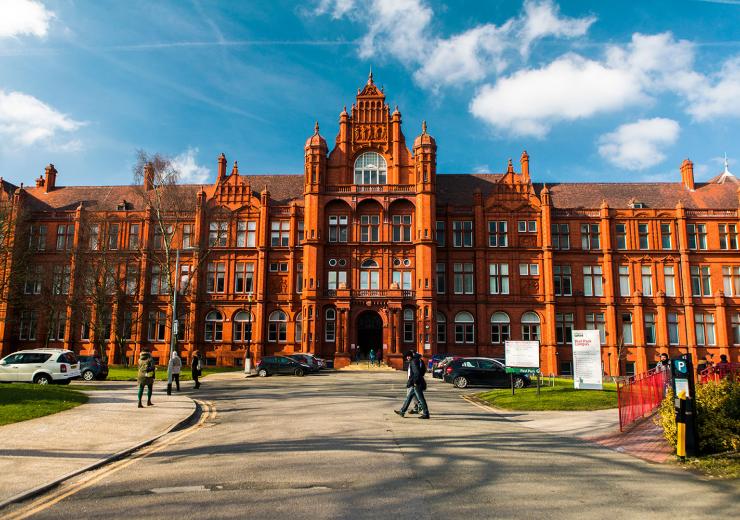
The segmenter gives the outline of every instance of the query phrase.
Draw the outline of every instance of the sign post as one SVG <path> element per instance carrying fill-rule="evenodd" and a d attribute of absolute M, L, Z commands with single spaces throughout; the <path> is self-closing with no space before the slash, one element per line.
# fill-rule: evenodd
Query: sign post
<path fill-rule="evenodd" d="M 540 367 L 539 341 L 505 341 L 505 371 L 510 374 L 510 378 L 512 393 L 513 396 L 515 391 L 514 382 L 514 374 L 538 374 Z"/>
<path fill-rule="evenodd" d="M 600 335 L 598 330 L 573 330 L 572 335 L 572 347 L 574 367 L 574 389 L 580 389 L 603 390 L 601 353 Z"/>
<path fill-rule="evenodd" d="M 695 394 L 693 371 L 693 365 L 690 355 L 685 355 L 680 358 L 671 360 L 671 364 L 673 379 L 674 400 L 677 428 L 678 432 L 677 439 L 677 453 L 678 457 L 694 456 L 698 455 L 698 435 L 696 419 Z"/>

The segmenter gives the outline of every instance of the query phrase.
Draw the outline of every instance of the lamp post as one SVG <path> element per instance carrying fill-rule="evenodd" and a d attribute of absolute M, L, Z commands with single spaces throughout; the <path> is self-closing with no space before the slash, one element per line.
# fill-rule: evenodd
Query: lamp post
<path fill-rule="evenodd" d="M 244 367 L 245 374 L 249 375 L 251 372 L 251 349 L 252 329 L 253 325 L 252 314 L 251 310 L 253 301 L 253 294 L 251 291 L 247 296 L 248 322 L 249 326 L 246 338 L 247 345 L 246 350 L 245 360 Z"/>
<path fill-rule="evenodd" d="M 178 330 L 177 309 L 177 298 L 179 286 L 179 269 L 180 249 L 176 249 L 176 257 L 173 301 L 171 333 L 169 351 L 167 361 L 167 395 L 171 395 L 172 385 L 172 365 L 171 363 L 172 353 L 176 351 L 176 346 Z"/>

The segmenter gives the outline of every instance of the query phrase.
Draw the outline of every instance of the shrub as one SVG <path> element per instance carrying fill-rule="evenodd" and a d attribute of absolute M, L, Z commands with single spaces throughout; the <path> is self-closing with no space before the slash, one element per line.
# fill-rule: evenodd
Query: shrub
<path fill-rule="evenodd" d="M 740 450 L 740 384 L 727 379 L 717 382 L 710 382 L 696 386 L 697 425 L 699 440 L 699 447 L 702 453 L 713 453 Z M 670 389 L 661 404 L 656 422 L 663 428 L 665 438 L 675 448 L 677 441 L 677 431 L 674 413 L 674 394 Z"/>

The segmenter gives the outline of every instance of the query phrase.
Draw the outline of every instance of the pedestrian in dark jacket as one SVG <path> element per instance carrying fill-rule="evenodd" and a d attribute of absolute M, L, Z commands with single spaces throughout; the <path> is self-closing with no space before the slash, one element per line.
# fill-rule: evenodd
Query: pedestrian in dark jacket
<path fill-rule="evenodd" d="M 405 356 L 408 364 L 408 373 L 407 386 L 408 390 L 406 398 L 400 410 L 394 410 L 394 412 L 403 417 L 408 409 L 414 396 L 418 401 L 421 411 L 420 419 L 430 419 L 429 410 L 424 395 L 424 391 L 426 388 L 426 383 L 424 377 L 426 370 L 423 361 L 418 353 L 412 351 L 408 351 Z"/>
<path fill-rule="evenodd" d="M 138 385 L 138 407 L 143 409 L 142 400 L 144 388 L 145 386 L 147 389 L 147 406 L 154 406 L 151 400 L 155 373 L 155 368 L 154 361 L 149 351 L 142 351 L 139 356 L 137 377 Z"/>
<path fill-rule="evenodd" d="M 200 386 L 199 378 L 202 373 L 202 364 L 199 352 L 195 351 L 193 355 L 191 367 L 191 375 L 194 382 L 195 383 L 194 388 L 199 390 Z"/>

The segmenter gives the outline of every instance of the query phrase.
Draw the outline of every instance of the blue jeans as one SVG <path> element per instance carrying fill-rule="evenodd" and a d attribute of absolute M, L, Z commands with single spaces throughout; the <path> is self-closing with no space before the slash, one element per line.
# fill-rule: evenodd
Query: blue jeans
<path fill-rule="evenodd" d="M 407 395 L 403 405 L 400 410 L 403 414 L 406 412 L 413 398 L 416 397 L 418 403 L 421 409 L 421 415 L 429 415 L 428 407 L 422 389 L 416 386 L 408 387 Z"/>

